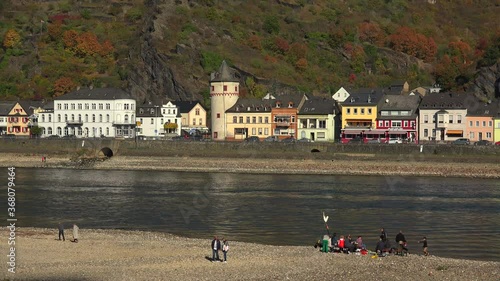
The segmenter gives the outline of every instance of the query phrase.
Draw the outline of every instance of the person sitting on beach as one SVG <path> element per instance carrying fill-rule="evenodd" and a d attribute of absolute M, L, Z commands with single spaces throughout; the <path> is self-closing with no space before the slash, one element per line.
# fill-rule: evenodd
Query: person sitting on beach
<path fill-rule="evenodd" d="M 376 248 L 375 250 L 378 255 L 381 255 L 384 251 L 385 247 L 385 243 L 382 238 L 382 236 L 381 236 L 378 243 L 377 242 Z"/>
<path fill-rule="evenodd" d="M 217 236 L 214 236 L 214 238 L 211 244 L 212 252 L 213 254 L 212 261 L 220 261 L 218 251 L 220 250 L 221 246 L 220 240 L 218 240 Z"/>
<path fill-rule="evenodd" d="M 358 249 L 365 249 L 365 245 L 363 243 L 362 236 L 358 236 L 358 238 L 356 240 L 356 245 Z"/>
<path fill-rule="evenodd" d="M 349 239 L 350 235 L 348 235 L 348 239 L 346 239 L 344 244 L 344 248 L 347 249 L 347 253 L 348 253 L 352 252 L 351 253 L 355 251 L 355 246 L 351 241 L 351 239 Z"/>
<path fill-rule="evenodd" d="M 337 244 L 340 250 L 340 252 L 343 252 L 345 247 L 345 240 L 343 235 L 341 235 L 339 240 L 338 240 Z"/>

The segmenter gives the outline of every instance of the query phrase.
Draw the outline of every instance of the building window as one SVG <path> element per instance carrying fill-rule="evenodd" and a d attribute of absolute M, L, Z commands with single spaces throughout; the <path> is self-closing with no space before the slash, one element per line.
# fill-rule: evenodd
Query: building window
<path fill-rule="evenodd" d="M 257 119 L 254 115 L 254 117 L 252 117 L 252 123 L 257 123 Z"/>
<path fill-rule="evenodd" d="M 227 90 L 227 85 L 224 85 L 223 87 L 223 91 L 226 92 Z"/>
<path fill-rule="evenodd" d="M 96 122 L 96 118 L 94 113 L 92 116 L 92 122 L 95 123 Z"/>
<path fill-rule="evenodd" d="M 124 120 L 125 124 L 128 124 L 129 122 L 129 118 L 128 114 L 125 114 L 124 116 Z M 102 119 L 102 116 L 99 117 Z"/>
<path fill-rule="evenodd" d="M 238 86 L 235 86 L 235 92 L 238 92 Z"/>
<path fill-rule="evenodd" d="M 392 121 L 392 127 L 399 127 L 397 128 L 401 127 L 401 121 Z"/>
<path fill-rule="evenodd" d="M 41 118 L 42 122 L 45 122 L 45 116 L 43 113 L 41 117 L 43 118 Z M 2 119 L 3 119 L 3 118 L 2 117 Z"/>
<path fill-rule="evenodd" d="M 79 114 L 78 117 L 78 122 L 82 122 L 81 114 Z"/>
<path fill-rule="evenodd" d="M 71 114 L 71 121 L 75 121 L 74 114 Z"/>
<path fill-rule="evenodd" d="M 214 86 L 211 86 L 211 90 L 213 93 L 214 89 Z"/>
<path fill-rule="evenodd" d="M 383 121 L 378 121 L 378 125 L 379 127 L 383 127 Z"/>
<path fill-rule="evenodd" d="M 320 128 L 326 128 L 326 120 L 319 120 L 319 125 L 318 123 L 319 127 Z"/>
<path fill-rule="evenodd" d="M 239 119 L 239 123 L 243 123 L 243 117 L 240 116 Z"/>
<path fill-rule="evenodd" d="M 404 121 L 404 127 L 408 127 L 408 121 Z"/>
<path fill-rule="evenodd" d="M 110 122 L 110 116 L 108 113 L 106 116 L 106 122 Z"/>
<path fill-rule="evenodd" d="M 252 128 L 252 135 L 256 135 L 256 128 Z"/>
<path fill-rule="evenodd" d="M 64 122 L 67 122 L 68 120 L 68 116 L 66 113 L 64 116 Z"/>
<path fill-rule="evenodd" d="M 99 122 L 103 122 L 102 114 L 100 114 L 99 117 Z"/>
<path fill-rule="evenodd" d="M 62 107 L 61 104 L 57 104 L 57 109 L 60 110 L 61 110 Z"/>
<path fill-rule="evenodd" d="M 99 110 L 103 110 L 103 108 L 104 108 L 102 103 L 100 103 L 99 106 Z M 127 107 L 126 109 L 128 109 Z"/>
<path fill-rule="evenodd" d="M 353 112 L 356 116 L 358 112 L 356 107 L 355 109 L 354 107 Z"/>
<path fill-rule="evenodd" d="M 67 110 L 68 108 L 68 104 L 64 104 L 64 109 Z"/>
<path fill-rule="evenodd" d="M 89 108 L 89 104 L 87 102 L 85 105 L 85 109 L 88 110 Z"/>
<path fill-rule="evenodd" d="M 432 117 L 432 123 L 435 124 L 436 122 L 436 117 L 435 113 Z"/>
<path fill-rule="evenodd" d="M 109 110 L 111 109 L 110 104 L 111 103 L 106 103 L 106 109 Z M 109 130 L 109 129 L 108 128 L 108 130 Z"/>
<path fill-rule="evenodd" d="M 195 110 L 195 115 L 200 115 L 200 110 L 201 109 L 197 108 Z"/>
<path fill-rule="evenodd" d="M 96 104 L 94 103 L 92 103 L 92 109 L 95 110 L 96 110 Z"/>
<path fill-rule="evenodd" d="M 476 127 L 479 127 L 479 121 L 476 121 Z"/>
<path fill-rule="evenodd" d="M 217 113 L 216 116 L 216 118 L 220 118 L 220 113 Z"/>
<path fill-rule="evenodd" d="M 196 120 L 194 117 L 192 120 L 192 125 L 195 126 L 196 124 Z"/>
<path fill-rule="evenodd" d="M 436 135 L 436 130 L 434 129 L 432 129 L 432 137 L 434 137 L 435 139 Z"/>
<path fill-rule="evenodd" d="M 246 118 L 246 123 L 250 123 L 250 118 L 248 115 Z"/>
<path fill-rule="evenodd" d="M 389 121 L 385 121 L 385 127 L 389 127 Z"/>
<path fill-rule="evenodd" d="M 109 136 L 109 127 L 107 127 L 106 130 L 106 136 Z"/>
<path fill-rule="evenodd" d="M 472 139 L 474 139 L 474 132 L 470 132 L 469 138 Z"/>
<path fill-rule="evenodd" d="M 365 109 L 363 108 L 361 108 L 361 114 L 365 115 L 363 114 L 365 114 Z"/>
<path fill-rule="evenodd" d="M 51 116 L 53 115 L 49 114 L 48 117 L 48 122 L 52 122 L 52 121 L 51 118 L 52 120 Z"/>
<path fill-rule="evenodd" d="M 202 118 L 200 118 L 199 121 L 199 126 L 203 125 L 202 124 Z"/>
<path fill-rule="evenodd" d="M 151 118 L 151 124 L 154 124 L 154 118 Z"/>
<path fill-rule="evenodd" d="M 61 136 L 62 135 L 62 131 L 61 127 L 58 127 L 57 130 L 57 135 Z"/>
<path fill-rule="evenodd" d="M 457 123 L 460 124 L 462 123 L 462 115 L 457 115 Z"/>
<path fill-rule="evenodd" d="M 48 133 L 48 135 L 52 135 L 52 129 L 50 126 L 47 131 Z"/>
<path fill-rule="evenodd" d="M 484 121 L 482 123 L 484 128 L 485 126 L 486 128 L 486 121 Z"/>
<path fill-rule="evenodd" d="M 492 138 L 492 133 L 490 132 L 486 132 L 486 137 L 490 139 Z"/>
<path fill-rule="evenodd" d="M 428 123 L 428 115 L 424 115 L 424 123 Z"/>
<path fill-rule="evenodd" d="M 269 117 L 265 117 L 264 120 L 267 125 L 269 122 Z M 500 125 L 499 124 L 499 126 L 500 126 Z"/>
<path fill-rule="evenodd" d="M 85 117 L 85 122 L 88 122 L 88 114 L 86 114 Z"/>
<path fill-rule="evenodd" d="M 350 108 L 347 108 L 346 110 L 346 114 L 350 114 Z"/>
<path fill-rule="evenodd" d="M 449 117 L 449 123 L 452 124 L 453 122 L 453 115 L 450 114 Z"/>
<path fill-rule="evenodd" d="M 426 137 L 427 139 L 428 135 L 428 129 L 424 129 L 424 137 Z"/>
<path fill-rule="evenodd" d="M 237 118 L 238 120 L 237 116 L 233 116 L 233 123 L 237 123 Z"/>
<path fill-rule="evenodd" d="M 473 121 L 470 121 L 469 124 L 470 127 L 473 127 Z"/>
<path fill-rule="evenodd" d="M 264 128 L 264 135 L 269 135 L 269 129 L 268 128 Z"/>
<path fill-rule="evenodd" d="M 492 127 L 492 121 L 489 121 L 488 126 L 491 127 Z"/>
<path fill-rule="evenodd" d="M 444 116 L 442 115 L 438 115 L 438 122 L 439 124 L 443 124 L 444 122 Z"/>
<path fill-rule="evenodd" d="M 372 114 L 372 109 L 370 108 L 368 108 L 368 114 Z"/>

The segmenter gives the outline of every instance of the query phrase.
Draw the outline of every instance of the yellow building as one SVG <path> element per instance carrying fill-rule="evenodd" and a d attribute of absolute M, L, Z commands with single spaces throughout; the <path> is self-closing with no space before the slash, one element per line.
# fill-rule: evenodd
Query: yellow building
<path fill-rule="evenodd" d="M 496 144 L 496 142 L 500 142 L 500 117 L 494 119 L 494 140 L 493 140 Z"/>
<path fill-rule="evenodd" d="M 28 113 L 19 102 L 16 102 L 9 112 L 7 118 L 7 134 L 12 134 L 18 137 L 30 137 L 29 123 L 30 119 Z"/>
<path fill-rule="evenodd" d="M 271 106 L 268 100 L 241 98 L 239 98 L 235 105 L 230 108 L 226 111 L 226 140 L 243 140 L 247 137 L 252 136 L 258 136 L 261 140 L 269 136 L 273 135 L 272 129 L 271 110 Z"/>
<path fill-rule="evenodd" d="M 207 122 L 207 113 L 205 109 L 199 102 L 195 101 L 173 101 L 174 104 L 179 107 L 181 115 L 181 121 L 182 129 L 188 131 L 195 129 L 203 131 L 208 131 Z"/>
<path fill-rule="evenodd" d="M 377 105 L 383 95 L 382 91 L 370 90 L 361 90 L 356 93 L 352 93 L 341 105 L 342 107 L 342 134 L 341 132 L 342 142 L 345 142 L 352 138 L 358 136 L 362 138 L 363 131 L 365 131 L 376 128 L 377 110 Z"/>

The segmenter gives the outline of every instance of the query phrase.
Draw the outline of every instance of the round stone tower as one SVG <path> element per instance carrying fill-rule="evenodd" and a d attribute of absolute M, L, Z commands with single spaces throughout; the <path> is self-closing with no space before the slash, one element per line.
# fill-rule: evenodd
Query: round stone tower
<path fill-rule="evenodd" d="M 226 111 L 236 103 L 239 97 L 239 79 L 234 71 L 229 67 L 225 61 L 223 61 L 218 71 L 211 74 L 210 86 L 211 108 L 211 124 L 212 140 L 225 140 L 227 134 L 226 119 Z"/>

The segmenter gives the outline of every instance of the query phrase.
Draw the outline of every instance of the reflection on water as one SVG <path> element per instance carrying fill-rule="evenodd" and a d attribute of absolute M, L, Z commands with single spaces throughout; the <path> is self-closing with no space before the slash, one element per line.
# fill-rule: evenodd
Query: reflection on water
<path fill-rule="evenodd" d="M 281 245 L 312 245 L 325 231 L 322 215 L 322 210 L 331 217 L 328 222 L 331 230 L 340 234 L 362 235 L 366 244 L 371 248 L 375 247 L 380 228 L 385 227 L 392 242 L 398 230 L 403 230 L 409 243 L 410 251 L 418 254 L 422 249 L 416 242 L 426 234 L 431 254 L 451 257 L 490 260 L 500 260 L 500 216 L 499 212 L 500 184 L 497 180 L 438 178 L 424 180 L 414 177 L 403 178 L 356 176 L 255 175 L 214 173 L 185 173 L 146 171 L 117 171 L 18 169 L 16 174 L 19 226 L 54 227 L 60 219 L 69 224 L 75 222 L 84 228 L 113 228 L 163 231 L 190 237 L 209 238 L 215 234 L 234 240 Z M 478 251 L 478 242 L 485 246 Z"/>

